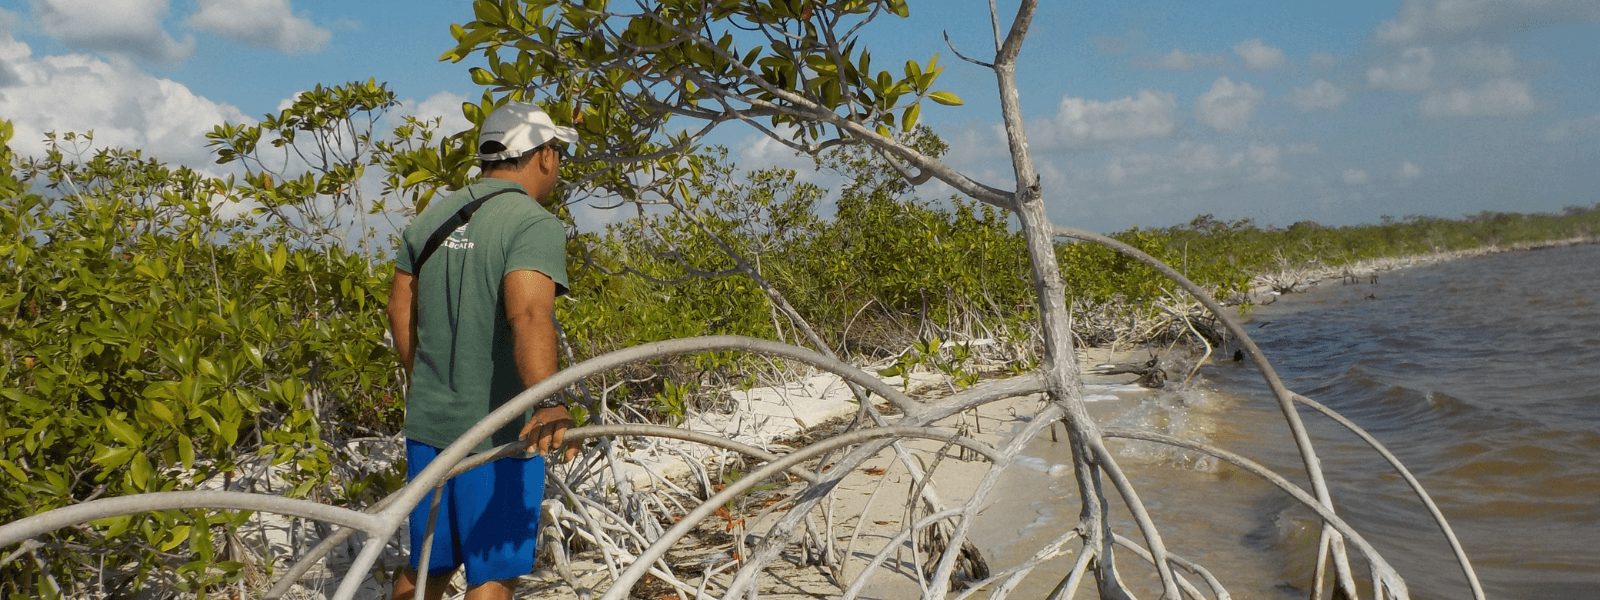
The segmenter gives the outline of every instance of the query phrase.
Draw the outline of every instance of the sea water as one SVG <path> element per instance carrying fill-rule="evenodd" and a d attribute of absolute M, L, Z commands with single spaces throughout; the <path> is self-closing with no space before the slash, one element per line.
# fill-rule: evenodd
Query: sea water
<path fill-rule="evenodd" d="M 1248 330 L 1283 375 L 1288 386 L 1334 408 L 1373 434 L 1411 469 L 1455 528 L 1490 598 L 1600 598 L 1600 245 L 1585 245 L 1496 254 L 1380 274 L 1376 284 L 1325 283 L 1311 293 L 1289 297 L 1253 313 Z M 1469 592 L 1441 534 L 1405 484 L 1359 440 L 1320 415 L 1305 416 L 1341 513 L 1398 568 L 1417 598 L 1464 598 Z M 1259 413 L 1271 399 L 1253 367 L 1208 369 L 1217 391 L 1242 398 L 1236 413 Z M 1267 435 L 1234 426 L 1222 435 L 1285 472 L 1296 472 L 1297 458 L 1288 452 L 1281 426 Z M 1248 427 L 1260 414 L 1231 421 Z M 1297 518 L 1309 522 L 1308 513 L 1284 511 Z"/>
<path fill-rule="evenodd" d="M 1405 463 L 1430 493 L 1458 534 L 1490 598 L 1600 598 L 1600 245 L 1495 254 L 1379 274 L 1349 286 L 1333 280 L 1250 311 L 1247 329 L 1292 389 L 1330 406 L 1372 433 Z M 1314 515 L 1259 478 L 1208 458 L 1146 444 L 1112 441 L 1111 445 L 1173 552 L 1209 568 L 1236 598 L 1306 598 L 1320 529 Z M 1471 597 L 1444 537 L 1404 481 L 1359 439 L 1320 414 L 1301 409 L 1340 513 L 1398 569 L 1416 599 L 1450 599 Z M 1169 389 L 1138 398 L 1104 414 L 1104 426 L 1148 429 L 1215 444 L 1269 466 L 1309 491 L 1310 484 L 1277 404 L 1250 361 L 1232 362 L 1230 346 L 1200 370 L 1200 377 L 1186 385 L 1175 375 Z M 1071 475 L 1040 478 L 1038 469 L 1017 469 L 1003 487 L 1007 503 L 1035 504 L 1040 510 L 1019 529 L 996 524 L 990 542 L 1000 565 L 1026 557 L 1077 519 L 1076 484 Z M 1048 593 L 1075 557 L 1069 554 L 1031 576 L 1020 597 Z M 1128 583 L 1153 598 L 1154 574 L 1126 550 L 1117 556 Z M 1071 460 L 1065 444 L 1044 440 L 1031 445 L 1027 454 L 1056 464 Z M 1144 544 L 1114 492 L 1108 490 L 1119 532 Z M 1094 597 L 1091 582 L 1079 597 Z"/>

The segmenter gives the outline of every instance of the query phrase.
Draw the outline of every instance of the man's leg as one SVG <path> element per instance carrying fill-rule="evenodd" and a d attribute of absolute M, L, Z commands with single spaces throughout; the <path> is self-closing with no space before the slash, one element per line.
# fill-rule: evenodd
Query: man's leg
<path fill-rule="evenodd" d="M 516 586 L 516 579 L 490 581 L 474 586 L 469 586 L 465 596 L 466 600 L 511 600 Z"/>
<path fill-rule="evenodd" d="M 461 475 L 453 481 L 451 502 L 455 512 L 460 557 L 465 567 L 470 599 L 508 598 L 518 578 L 533 571 L 542 497 L 544 490 L 544 462 L 542 458 L 521 459 L 507 457 L 488 463 Z"/>
<path fill-rule="evenodd" d="M 391 596 L 391 600 L 410 600 L 414 597 L 417 578 L 416 571 L 406 566 L 397 572 Z M 424 596 L 428 600 L 440 600 L 450 587 L 452 574 L 445 574 L 428 578 Z M 469 593 L 469 598 L 473 597 Z"/>
<path fill-rule="evenodd" d="M 428 566 L 418 565 L 422 552 L 422 541 L 426 538 L 434 495 L 430 491 L 409 514 L 410 564 L 397 573 L 391 598 L 395 600 L 409 600 L 414 596 L 419 570 L 427 569 L 431 574 L 427 579 L 425 599 L 438 600 L 450 587 L 450 580 L 456 568 L 462 564 L 457 550 L 454 508 L 451 504 L 453 482 L 446 482 L 437 512 L 433 517 L 433 537 Z M 413 480 L 439 453 L 439 448 L 407 439 L 406 443 L 407 481 Z"/>

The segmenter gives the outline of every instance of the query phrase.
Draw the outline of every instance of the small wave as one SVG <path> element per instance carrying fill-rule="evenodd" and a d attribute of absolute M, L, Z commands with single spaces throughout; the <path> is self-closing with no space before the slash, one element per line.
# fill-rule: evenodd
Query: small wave
<path fill-rule="evenodd" d="M 1576 431 L 1571 433 L 1563 442 L 1564 447 L 1568 448 L 1582 455 L 1589 455 L 1600 454 L 1600 431 Z"/>
<path fill-rule="evenodd" d="M 1575 466 L 1581 467 L 1592 454 L 1597 443 L 1592 438 L 1600 434 L 1546 435 L 1536 439 L 1526 439 L 1512 443 L 1493 444 L 1467 443 L 1450 448 L 1441 458 L 1445 463 L 1429 471 L 1448 480 L 1470 482 L 1477 491 L 1487 493 L 1499 489 L 1527 488 L 1552 497 L 1558 497 L 1579 489 L 1580 493 L 1600 497 L 1600 480 L 1590 477 L 1572 477 Z"/>
<path fill-rule="evenodd" d="M 1487 487 L 1492 480 L 1510 480 L 1530 483 L 1542 480 L 1562 470 L 1554 460 L 1560 455 L 1545 448 L 1523 447 L 1519 450 L 1540 456 L 1536 458 L 1522 457 L 1498 452 L 1480 456 L 1436 471 L 1441 476 L 1478 482 L 1480 489 Z"/>
<path fill-rule="evenodd" d="M 1430 407 L 1436 412 L 1443 414 L 1463 414 L 1476 410 L 1473 406 L 1458 397 L 1436 390 L 1425 391 L 1424 397 Z"/>
<path fill-rule="evenodd" d="M 1120 398 L 1116 394 L 1124 394 L 1145 393 L 1151 390 L 1135 383 L 1126 384 L 1087 384 L 1083 386 L 1086 401 L 1113 400 Z"/>
<path fill-rule="evenodd" d="M 1328 386 L 1317 393 L 1311 394 L 1373 431 L 1405 430 L 1413 432 L 1429 423 L 1458 420 L 1476 415 L 1485 410 L 1453 394 L 1437 389 L 1424 389 L 1385 382 L 1368 376 L 1357 367 L 1350 370 L 1352 374 L 1349 381 Z"/>
<path fill-rule="evenodd" d="M 1520 515 L 1539 514 L 1542 521 L 1557 523 L 1567 523 L 1585 526 L 1591 525 L 1597 516 L 1591 495 L 1585 499 L 1562 500 L 1536 495 L 1523 498 L 1484 500 L 1465 504 L 1450 506 L 1450 513 L 1453 518 L 1507 521 L 1507 515 Z"/>
<path fill-rule="evenodd" d="M 1150 395 L 1111 421 L 1111 426 L 1157 432 L 1181 438 L 1209 442 L 1214 438 L 1220 412 L 1212 409 L 1213 401 L 1199 386 L 1191 386 L 1160 391 Z M 1218 471 L 1218 461 L 1210 456 L 1151 442 L 1127 441 L 1121 445 L 1121 455 L 1145 462 L 1161 464 L 1181 469 L 1212 473 Z"/>
<path fill-rule="evenodd" d="M 1307 549 L 1314 555 L 1320 533 L 1319 522 L 1312 512 L 1289 499 L 1279 496 L 1269 496 L 1257 508 L 1258 513 L 1272 516 L 1243 536 L 1243 541 L 1252 548 L 1271 551 L 1286 557 L 1303 555 Z"/>
<path fill-rule="evenodd" d="M 1049 473 L 1053 464 L 1052 462 L 1042 458 L 1025 455 L 1019 455 L 1013 460 L 1014 464 L 1036 471 L 1043 473 Z"/>
<path fill-rule="evenodd" d="M 1330 375 L 1302 387 L 1305 395 L 1320 398 L 1360 397 L 1371 391 L 1384 389 L 1388 385 L 1379 380 L 1365 368 L 1358 364 L 1349 367 L 1339 373 Z"/>

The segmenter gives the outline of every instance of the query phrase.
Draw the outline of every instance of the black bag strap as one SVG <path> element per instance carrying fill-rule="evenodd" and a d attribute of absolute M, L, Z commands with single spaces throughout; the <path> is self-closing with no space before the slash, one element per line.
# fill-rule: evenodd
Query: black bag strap
<path fill-rule="evenodd" d="M 428 239 L 421 250 L 412 260 L 412 271 L 414 276 L 420 277 L 422 266 L 448 237 L 457 229 L 468 222 L 475 211 L 479 209 L 486 201 L 502 194 L 520 190 L 508 189 L 502 189 L 478 198 L 474 199 L 463 206 L 440 226 Z"/>

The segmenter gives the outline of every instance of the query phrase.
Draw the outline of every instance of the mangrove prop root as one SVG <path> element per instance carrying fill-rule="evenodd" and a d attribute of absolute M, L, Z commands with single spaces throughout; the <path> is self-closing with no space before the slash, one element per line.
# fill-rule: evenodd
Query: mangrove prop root
<path fill-rule="evenodd" d="M 107 517 L 163 510 L 202 508 L 260 511 L 311 519 L 343 527 L 301 555 L 263 597 L 279 598 L 333 547 L 358 530 L 369 536 L 335 597 L 350 597 L 409 511 L 443 480 L 494 458 L 521 453 L 518 443 L 469 457 L 466 450 L 530 404 L 597 372 L 661 356 L 711 350 L 737 349 L 785 357 L 837 374 L 894 404 L 902 414 L 894 421 L 847 431 L 782 454 L 703 433 L 654 425 L 612 424 L 575 428 L 567 435 L 574 440 L 628 436 L 676 439 L 728 451 L 765 464 L 688 509 L 671 527 L 645 535 L 619 513 L 604 508 L 604 503 L 557 482 L 569 506 L 546 530 L 575 532 L 578 538 L 607 546 L 607 560 L 617 559 L 605 598 L 623 598 L 648 572 L 681 594 L 711 595 L 718 586 L 711 581 L 739 563 L 735 560 L 701 570 L 699 584 L 676 573 L 665 554 L 718 508 L 772 476 L 785 472 L 805 483 L 786 517 L 797 523 L 848 474 L 868 458 L 898 441 L 921 438 L 958 446 L 993 464 L 977 494 L 961 508 L 940 510 L 906 524 L 856 572 L 844 596 L 855 597 L 894 549 L 942 523 L 953 523 L 948 547 L 936 550 L 936 568 L 922 589 L 926 596 L 943 598 L 966 534 L 993 481 L 1028 440 L 1067 415 L 1062 402 L 1045 402 L 1031 425 L 1000 449 L 979 443 L 956 431 L 928 427 L 935 421 L 992 402 L 1049 390 L 1048 380 L 1035 374 L 983 384 L 935 402 L 920 403 L 856 368 L 811 351 L 760 340 L 721 336 L 669 341 L 615 352 L 578 364 L 522 394 L 469 431 L 416 479 L 363 512 L 273 495 L 223 491 L 164 492 L 95 500 L 54 510 L 0 526 L 0 547 L 20 543 L 56 530 Z M 1404 581 L 1361 535 L 1330 510 L 1322 499 L 1249 460 L 1209 445 L 1141 431 L 1099 430 L 1087 442 L 1095 472 L 1105 476 L 1128 505 L 1148 545 L 1140 546 L 1112 531 L 1108 540 L 1155 565 L 1168 597 L 1201 597 L 1201 589 L 1174 568 L 1199 578 L 1214 598 L 1229 598 L 1221 582 L 1205 568 L 1167 552 L 1154 523 L 1101 439 L 1124 438 L 1172 445 L 1207 454 L 1266 479 L 1318 514 L 1334 536 L 1351 542 L 1371 566 L 1372 585 L 1381 598 L 1407 598 Z M 1083 532 L 1110 532 L 1103 521 L 1087 520 L 1020 565 L 1002 568 L 967 591 L 995 585 L 995 596 L 1004 597 L 1029 573 L 1075 538 L 1084 542 L 1076 565 L 1057 585 L 1054 596 L 1071 597 L 1085 574 L 1101 570 L 1105 548 Z M 1452 531 L 1415 478 L 1375 439 L 1343 417 L 1310 399 L 1285 391 L 1290 400 L 1317 410 L 1360 436 L 1398 470 L 1426 505 L 1456 554 L 1477 598 L 1482 596 L 1475 577 Z M 739 574 L 723 589 L 732 595 L 747 592 L 762 563 L 746 556 Z M 564 548 L 553 552 L 561 578 L 576 594 L 594 593 L 580 587 Z M 814 472 L 805 463 L 841 449 L 846 455 Z M 857 519 L 841 560 L 850 561 L 863 519 Z M 1233 333 L 1264 363 L 1241 328 Z M 829 523 L 821 534 L 831 539 L 843 525 Z M 770 531 L 764 543 L 784 538 Z M 1226 315 L 1218 315 L 1227 327 L 1235 328 Z M 613 538 L 613 532 L 626 532 L 626 538 Z"/>

